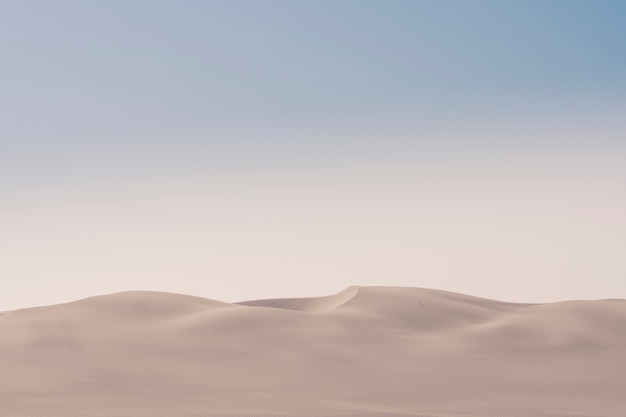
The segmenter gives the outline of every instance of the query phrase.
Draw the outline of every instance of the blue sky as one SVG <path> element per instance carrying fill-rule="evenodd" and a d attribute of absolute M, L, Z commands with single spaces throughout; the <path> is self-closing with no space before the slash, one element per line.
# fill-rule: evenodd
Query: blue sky
<path fill-rule="evenodd" d="M 618 1 L 346 1 L 318 2 L 284 1 L 252 2 L 230 1 L 33 2 L 3 1 L 2 6 L 2 111 L 11 115 L 4 134 L 37 140 L 41 137 L 37 126 L 23 126 L 36 119 L 43 130 L 49 124 L 59 141 L 85 141 L 84 131 L 127 143 L 124 133 L 131 130 L 164 138 L 191 124 L 200 130 L 208 123 L 276 122 L 329 123 L 395 122 L 436 117 L 456 118 L 468 113 L 488 119 L 493 112 L 507 112 L 537 117 L 547 112 L 565 118 L 569 111 L 587 114 L 623 105 L 626 53 L 623 47 L 625 5 Z"/>
<path fill-rule="evenodd" d="M 437 264 L 423 270 L 414 264 L 413 253 L 429 245 L 406 249 L 405 257 L 378 230 L 371 231 L 378 246 L 353 250 L 354 258 L 335 259 L 335 253 L 314 256 L 305 250 L 294 255 L 293 269 L 282 269 L 279 244 L 269 235 L 287 233 L 293 225 L 278 215 L 265 230 L 260 212 L 271 217 L 280 213 L 297 224 L 298 210 L 289 206 L 290 197 L 306 191 L 317 196 L 316 203 L 349 214 L 354 208 L 390 202 L 378 211 L 374 210 L 344 234 L 335 235 L 331 226 L 326 237 L 330 242 L 359 235 L 354 231 L 391 221 L 397 204 L 412 207 L 399 217 L 395 238 L 409 248 L 417 230 L 399 224 L 423 221 L 438 212 L 435 224 L 459 224 L 448 238 L 463 241 L 463 226 L 484 222 L 491 198 L 516 182 L 534 208 L 549 199 L 552 209 L 530 215 L 516 212 L 513 204 L 503 208 L 501 222 L 522 233 L 519 225 L 533 220 L 555 224 L 550 210 L 561 213 L 581 201 L 580 213 L 587 221 L 571 220 L 562 226 L 581 227 L 581 239 L 571 252 L 544 258 L 545 274 L 551 275 L 570 257 L 593 251 L 597 256 L 584 267 L 567 271 L 583 283 L 572 293 L 559 293 L 557 283 L 550 290 L 527 291 L 517 298 L 601 296 L 622 291 L 625 268 L 619 259 L 601 259 L 601 253 L 618 253 L 619 240 L 607 237 L 608 248 L 594 247 L 584 233 L 610 233 L 624 224 L 618 210 L 625 207 L 626 4 L 621 1 L 0 1 L 0 183 L 7 197 L 2 208 L 7 230 L 3 244 L 16 260 L 1 273 L 25 284 L 15 284 L 16 304 L 46 302 L 47 299 L 27 301 L 30 288 L 57 280 L 77 289 L 66 297 L 138 287 L 193 292 L 216 298 L 293 295 L 301 287 L 303 292 L 332 293 L 334 285 L 312 285 L 310 275 L 290 284 L 289 277 L 298 275 L 297 265 L 332 259 L 337 271 L 323 271 L 332 280 L 349 285 L 361 282 L 439 287 L 515 299 L 506 284 L 495 284 L 489 279 L 507 274 L 506 265 L 493 271 L 476 260 L 464 269 L 439 270 Z M 231 226 L 251 222 L 277 249 L 250 271 L 231 267 L 240 260 L 243 264 L 258 256 L 249 242 L 257 241 L 242 231 L 241 239 L 249 243 L 232 246 L 227 257 L 214 249 L 224 243 L 201 232 L 202 210 L 179 227 L 177 238 L 195 243 L 214 264 L 203 264 L 199 255 L 188 268 L 174 241 L 128 264 L 125 255 L 98 245 L 103 240 L 127 240 L 128 225 L 145 222 L 145 208 L 179 201 L 175 209 L 160 212 L 150 230 L 162 230 L 163 222 L 177 224 L 186 206 L 203 207 L 209 217 L 214 199 L 224 206 L 218 211 L 226 217 L 219 227 L 224 237 Z M 89 263 L 77 270 L 72 253 L 79 247 L 94 262 L 105 257 L 118 277 L 103 285 L 104 275 L 90 274 Z M 362 258 L 376 253 L 396 266 L 393 278 L 366 274 L 370 267 Z M 316 226 L 328 221 L 306 208 L 299 219 L 313 228 L 293 235 L 291 242 L 309 242 Z M 155 258 L 171 252 L 171 275 L 179 265 L 186 277 L 173 284 Z M 251 291 L 201 283 L 202 277 L 225 275 Z M 408 197 L 424 193 L 438 201 L 431 214 L 420 212 L 421 203 Z M 264 292 L 254 281 L 278 279 L 286 294 Z M 125 225 L 118 234 L 101 230 L 93 218 Z M 147 244 L 145 229 L 130 229 L 134 248 Z M 63 230 L 82 230 L 90 243 L 76 243 L 71 232 L 59 239 L 59 225 Z M 593 265 L 611 265 L 605 282 L 592 276 Z M 461 257 L 462 247 L 440 247 L 439 256 Z M 113 221 L 102 207 L 113 205 L 120 209 Z M 456 208 L 480 203 L 471 216 Z M 40 231 L 28 228 L 34 216 L 43 222 Z M 59 262 L 45 261 L 42 252 L 52 250 Z M 520 249 L 504 245 L 503 258 Z M 33 243 L 39 237 L 49 243 L 48 250 Z M 486 245 L 494 250 L 503 247 L 497 239 Z M 211 192 L 212 199 L 198 201 L 198 194 Z M 554 231 L 555 246 L 563 237 Z M 604 216 L 602 227 L 593 216 Z M 136 276 L 160 276 L 151 281 Z"/>

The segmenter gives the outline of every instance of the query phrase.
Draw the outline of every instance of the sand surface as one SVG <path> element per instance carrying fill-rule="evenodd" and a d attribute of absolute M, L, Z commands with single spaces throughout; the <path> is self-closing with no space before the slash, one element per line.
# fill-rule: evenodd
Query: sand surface
<path fill-rule="evenodd" d="M 543 417 L 626 417 L 626 300 L 573 301 L 545 304 L 514 304 L 430 289 L 382 287 L 351 287 L 338 294 L 320 298 L 261 300 L 233 304 L 177 294 L 149 292 L 128 292 L 90 298 L 66 304 L 0 313 L 0 417 L 115 416 L 159 417 L 190 416 L 332 416 Z"/>

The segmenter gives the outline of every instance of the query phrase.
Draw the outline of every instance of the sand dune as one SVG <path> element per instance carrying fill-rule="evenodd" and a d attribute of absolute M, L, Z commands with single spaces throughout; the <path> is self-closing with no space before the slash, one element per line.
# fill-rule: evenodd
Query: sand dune
<path fill-rule="evenodd" d="M 0 314 L 0 416 L 46 417 L 71 416 L 400 416 L 482 417 L 583 416 L 624 417 L 626 412 L 626 300 L 573 301 L 545 304 L 514 304 L 431 289 L 382 287 L 352 287 L 328 297 L 247 301 L 233 304 L 177 294 L 149 292 L 128 292 L 95 297 L 60 305 L 19 310 Z"/>

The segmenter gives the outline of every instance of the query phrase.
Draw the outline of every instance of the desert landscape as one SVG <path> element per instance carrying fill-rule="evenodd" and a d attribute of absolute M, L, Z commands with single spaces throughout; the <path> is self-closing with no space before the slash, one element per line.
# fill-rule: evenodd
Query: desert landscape
<path fill-rule="evenodd" d="M 117 417 L 228 416 L 310 416 L 557 417 L 621 417 L 626 409 L 626 300 L 571 301 L 542 304 L 509 303 L 432 289 L 397 287 L 352 287 L 328 297 L 261 300 L 231 303 L 171 293 L 133 291 L 92 297 L 71 303 L 6 312 L 0 316 L 0 417 L 113 416 Z"/>
<path fill-rule="evenodd" d="M 0 417 L 626 417 L 626 0 L 0 0 Z"/>

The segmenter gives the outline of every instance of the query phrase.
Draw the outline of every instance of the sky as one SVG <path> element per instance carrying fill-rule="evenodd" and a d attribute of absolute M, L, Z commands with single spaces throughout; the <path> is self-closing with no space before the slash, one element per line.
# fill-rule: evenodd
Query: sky
<path fill-rule="evenodd" d="M 352 285 L 387 285 L 436 288 L 508 301 L 545 302 L 572 299 L 626 298 L 626 47 L 626 2 L 615 0 L 566 0 L 223 1 L 68 1 L 0 0 L 0 310 L 66 302 L 94 295 L 131 290 L 169 291 L 234 302 L 249 299 L 329 295 Z"/>

